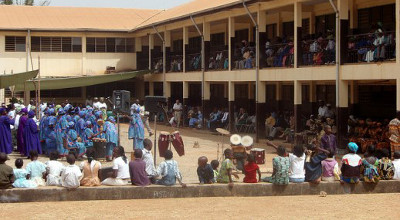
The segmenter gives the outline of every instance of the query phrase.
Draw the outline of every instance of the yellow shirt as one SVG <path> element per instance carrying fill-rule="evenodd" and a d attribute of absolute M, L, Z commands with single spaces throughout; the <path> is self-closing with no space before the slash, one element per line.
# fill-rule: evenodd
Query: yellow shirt
<path fill-rule="evenodd" d="M 274 117 L 270 116 L 272 117 L 270 117 L 265 120 L 265 125 L 274 126 L 275 126 L 276 121 Z"/>

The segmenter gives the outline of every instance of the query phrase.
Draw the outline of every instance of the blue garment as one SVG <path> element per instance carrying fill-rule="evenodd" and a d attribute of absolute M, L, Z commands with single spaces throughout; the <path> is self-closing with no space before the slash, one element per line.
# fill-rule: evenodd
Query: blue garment
<path fill-rule="evenodd" d="M 92 138 L 94 134 L 91 128 L 85 128 L 83 138 L 82 136 L 82 140 L 85 146 L 88 147 L 93 147 L 93 143 L 91 139 L 89 138 Z"/>
<path fill-rule="evenodd" d="M 106 158 L 112 159 L 113 150 L 116 146 L 116 144 L 111 142 L 107 142 L 106 147 Z"/>
<path fill-rule="evenodd" d="M 64 137 L 66 134 L 68 123 L 66 119 L 65 115 L 61 115 L 63 116 L 60 116 L 56 125 L 55 131 L 56 133 L 57 143 L 56 141 L 57 146 L 57 150 L 59 151 L 60 156 L 67 156 L 68 152 L 64 147 L 63 145 Z"/>
<path fill-rule="evenodd" d="M 39 161 L 35 160 L 27 164 L 26 169 L 31 178 L 35 178 L 38 177 L 42 178 L 43 174 L 46 170 L 46 168 L 45 164 Z"/>
<path fill-rule="evenodd" d="M 129 139 L 133 139 L 133 148 L 136 149 L 142 149 L 144 148 L 143 144 L 144 136 L 144 126 L 140 116 L 139 113 L 134 113 L 132 116 L 132 121 L 131 119 L 130 124 L 128 132 L 128 137 Z"/>
<path fill-rule="evenodd" d="M 77 132 L 80 138 L 81 136 L 82 140 L 84 135 L 85 129 L 85 120 L 82 118 L 81 118 L 76 122 L 75 127 L 75 129 Z"/>
<path fill-rule="evenodd" d="M 71 129 L 70 129 L 67 134 L 67 144 L 68 148 L 73 148 L 77 150 L 78 156 L 81 156 L 85 154 L 86 152 L 86 148 L 84 144 L 85 143 L 79 142 L 77 140 L 77 132 L 75 130 Z"/>
<path fill-rule="evenodd" d="M 29 118 L 26 123 L 23 134 L 24 142 L 25 156 L 29 156 L 30 151 L 35 150 L 33 151 L 37 151 L 40 154 L 42 154 L 42 149 L 40 144 L 38 127 L 33 119 L 34 118 Z"/>
<path fill-rule="evenodd" d="M 1 116 L 0 117 L 0 152 L 4 153 L 9 154 L 11 153 L 13 148 L 12 143 L 11 132 L 10 125 L 14 125 L 14 120 L 9 119 L 9 117 L 5 115 Z"/>
<path fill-rule="evenodd" d="M 176 177 L 175 172 L 173 166 L 168 163 L 166 163 L 167 169 L 167 173 L 166 175 L 162 177 L 162 179 L 156 181 L 156 184 L 159 185 L 171 186 L 176 184 Z"/>
<path fill-rule="evenodd" d="M 56 151 L 57 149 L 57 136 L 54 128 L 49 128 L 49 132 L 47 136 L 46 137 L 45 141 L 46 145 L 46 152 L 48 155 L 52 152 Z"/>
<path fill-rule="evenodd" d="M 40 129 L 39 134 L 39 139 L 41 144 L 42 150 L 46 152 L 47 150 L 46 144 L 45 140 L 48 133 L 49 116 L 45 115 L 40 121 L 39 128 Z"/>
<path fill-rule="evenodd" d="M 105 138 L 107 142 L 110 142 L 115 144 L 116 146 L 118 143 L 118 135 L 116 125 L 109 121 L 106 121 L 104 125 L 104 129 L 103 130 L 105 133 Z"/>
<path fill-rule="evenodd" d="M 34 182 L 30 180 L 27 180 L 26 177 L 28 174 L 28 172 L 24 169 L 13 169 L 14 174 L 15 178 L 15 180 L 13 184 L 13 187 L 18 188 L 36 188 L 37 186 L 38 185 Z"/>

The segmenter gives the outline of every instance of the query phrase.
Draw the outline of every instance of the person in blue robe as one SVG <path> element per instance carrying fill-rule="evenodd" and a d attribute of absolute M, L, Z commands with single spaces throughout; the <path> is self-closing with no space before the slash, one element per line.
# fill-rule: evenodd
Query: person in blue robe
<path fill-rule="evenodd" d="M 33 118 L 35 117 L 35 112 L 31 110 L 31 111 L 28 112 L 28 119 L 24 128 L 24 138 L 25 152 L 25 156 L 29 157 L 30 150 L 31 151 L 36 151 L 40 154 L 42 154 L 42 149 L 40 144 L 38 127 L 36 123 Z"/>
<path fill-rule="evenodd" d="M 115 124 L 115 120 L 113 116 L 109 116 L 107 120 L 104 125 L 104 129 L 103 131 L 105 135 L 105 138 L 107 143 L 106 148 L 106 159 L 109 161 L 113 160 L 112 159 L 112 155 L 113 149 L 117 146 L 118 142 L 118 134 L 117 129 Z"/>
<path fill-rule="evenodd" d="M 14 120 L 11 120 L 7 115 L 6 109 L 4 108 L 0 108 L 0 152 L 7 154 L 9 154 L 11 153 L 13 148 L 12 143 L 11 130 L 10 125 L 14 125 Z"/>
<path fill-rule="evenodd" d="M 133 141 L 133 149 L 141 149 L 141 150 L 145 147 L 143 146 L 144 134 L 144 127 L 140 114 L 139 115 L 140 110 L 138 107 L 137 109 L 133 109 L 133 111 L 131 117 L 127 117 L 130 119 L 130 123 L 128 133 L 128 139 L 132 139 Z"/>

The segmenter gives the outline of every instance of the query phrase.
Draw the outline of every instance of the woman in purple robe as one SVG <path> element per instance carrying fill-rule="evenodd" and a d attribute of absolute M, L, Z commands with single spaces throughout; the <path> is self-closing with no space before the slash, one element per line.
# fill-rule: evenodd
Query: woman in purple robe
<path fill-rule="evenodd" d="M 34 120 L 33 119 L 35 115 L 35 112 L 31 110 L 28 114 L 28 119 L 26 123 L 26 125 L 24 129 L 24 136 L 25 152 L 25 156 L 29 156 L 29 152 L 33 150 L 39 152 L 37 153 L 42 154 L 42 151 L 39 138 L 39 132 L 38 127 Z"/>
<path fill-rule="evenodd" d="M 7 115 L 6 109 L 4 108 L 0 108 L 0 152 L 3 153 L 9 154 L 11 153 L 13 148 L 12 144 L 12 140 L 11 135 L 10 125 L 14 125 L 14 120 L 11 120 Z"/>
<path fill-rule="evenodd" d="M 27 118 L 27 114 L 28 112 L 26 108 L 24 108 L 20 111 L 21 117 L 20 115 L 19 121 L 17 133 L 17 149 L 20 153 L 21 155 L 25 155 L 24 148 L 25 148 L 24 141 L 24 134 L 23 136 L 25 126 L 26 124 Z M 28 151 L 27 153 L 29 153 Z"/>

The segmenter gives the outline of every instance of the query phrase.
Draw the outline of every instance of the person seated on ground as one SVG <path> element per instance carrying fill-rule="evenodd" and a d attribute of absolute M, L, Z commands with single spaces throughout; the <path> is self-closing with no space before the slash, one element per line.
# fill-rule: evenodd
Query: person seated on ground
<path fill-rule="evenodd" d="M 82 178 L 82 174 L 78 166 L 76 165 L 75 164 L 75 155 L 71 153 L 67 155 L 67 161 L 69 165 L 65 167 L 65 168 L 62 173 L 61 178 L 62 186 L 69 189 L 75 189 L 79 187 L 80 185 L 80 179 Z"/>
<path fill-rule="evenodd" d="M 111 177 L 108 178 L 102 181 L 102 185 L 116 186 L 121 185 L 128 185 L 129 183 L 128 181 L 130 178 L 129 168 L 127 158 L 125 154 L 124 148 L 121 146 L 119 146 L 113 149 L 113 158 L 115 158 L 113 161 L 113 170 L 110 174 Z"/>
<path fill-rule="evenodd" d="M 352 184 L 359 183 L 359 176 L 360 178 L 362 160 L 360 156 L 355 153 L 358 151 L 358 145 L 353 142 L 349 142 L 348 147 L 349 153 L 343 156 L 342 159 L 342 165 L 341 170 L 342 174 L 341 179 L 341 183 L 350 183 Z"/>
<path fill-rule="evenodd" d="M 151 151 L 152 149 L 152 145 L 153 145 L 150 139 L 147 138 L 143 140 L 144 146 L 142 157 L 143 162 L 144 161 L 146 165 L 146 170 L 145 168 L 148 177 L 153 184 L 155 183 L 155 177 L 157 176 L 157 172 L 154 165 L 154 161 L 153 156 Z"/>
<path fill-rule="evenodd" d="M 285 147 L 281 146 L 277 146 L 277 152 L 278 156 L 273 158 L 273 172 L 271 177 L 267 177 L 262 180 L 265 182 L 269 182 L 278 185 L 285 185 L 289 184 L 289 168 L 290 166 L 289 159 L 286 155 L 286 151 Z"/>
<path fill-rule="evenodd" d="M 390 158 L 389 150 L 387 149 L 381 149 L 381 152 L 383 157 L 379 160 L 378 165 L 378 169 L 381 181 L 382 180 L 390 180 L 393 178 L 394 172 L 393 168 L 393 164 Z"/>
<path fill-rule="evenodd" d="M 45 182 L 43 177 L 46 175 L 46 165 L 36 159 L 38 159 L 38 152 L 35 150 L 33 150 L 29 152 L 31 160 L 31 162 L 27 164 L 26 169 L 29 175 L 28 179 L 30 179 L 35 182 L 38 186 L 45 186 Z"/>
<path fill-rule="evenodd" d="M 374 145 L 370 145 L 369 147 L 368 145 L 367 151 L 362 162 L 361 171 L 362 169 L 362 174 L 364 182 L 373 183 L 378 183 L 380 178 L 379 175 L 377 167 L 378 163 L 378 159 L 375 156 L 375 147 Z"/>
<path fill-rule="evenodd" d="M 393 163 L 394 171 L 393 179 L 396 180 L 400 180 L 400 151 L 396 151 L 394 154 L 394 159 L 392 163 Z"/>
<path fill-rule="evenodd" d="M 238 179 L 240 177 L 236 174 L 231 172 L 234 168 L 233 159 L 233 152 L 230 148 L 224 150 L 224 152 L 225 160 L 222 162 L 217 179 L 217 182 L 220 183 L 229 183 L 229 186 L 233 186 L 232 174 L 233 175 Z"/>
<path fill-rule="evenodd" d="M 134 152 L 134 160 L 130 161 L 129 164 L 129 169 L 131 180 L 132 185 L 141 186 L 146 186 L 151 184 L 146 172 L 146 163 L 142 160 L 143 152 L 141 149 L 135 149 Z"/>
<path fill-rule="evenodd" d="M 272 135 L 270 135 L 272 130 L 276 123 L 276 121 L 274 117 L 273 117 L 271 113 L 267 113 L 265 123 L 265 134 L 266 138 L 268 138 Z"/>
<path fill-rule="evenodd" d="M 332 182 L 339 181 L 340 179 L 340 170 L 337 162 L 335 158 L 334 157 L 335 153 L 333 152 L 335 151 L 329 150 L 328 158 L 324 159 L 326 160 L 321 161 L 322 167 L 322 175 L 321 180 L 327 182 Z"/>
<path fill-rule="evenodd" d="M 49 186 L 61 186 L 61 174 L 65 167 L 61 162 L 57 161 L 57 160 L 59 156 L 59 152 L 57 151 L 52 151 L 50 154 L 50 160 L 45 163 L 46 167 L 46 185 Z"/>
<path fill-rule="evenodd" d="M 200 110 L 197 109 L 199 108 L 194 108 L 194 113 L 192 113 L 190 118 L 189 121 L 189 127 L 192 128 L 201 128 L 202 119 L 203 117 Z"/>
<path fill-rule="evenodd" d="M 176 180 L 179 180 L 178 181 L 183 188 L 187 187 L 185 186 L 187 185 L 182 182 L 182 177 L 178 167 L 178 163 L 174 160 L 173 159 L 173 152 L 169 150 L 167 150 L 164 155 L 165 160 L 164 161 L 160 163 L 159 167 L 157 169 L 157 174 L 162 178 L 158 180 L 156 180 L 156 184 L 159 185 L 171 186 L 176 184 Z"/>
<path fill-rule="evenodd" d="M 337 148 L 336 137 L 333 133 L 332 135 L 332 130 L 331 126 L 327 125 L 324 128 L 325 134 L 322 136 L 321 141 L 321 148 L 334 153 L 335 154 L 336 154 Z"/>
<path fill-rule="evenodd" d="M 0 154 L 0 189 L 11 189 L 12 187 L 13 181 L 14 183 L 15 177 L 13 172 L 13 168 L 5 164 L 6 160 L 8 159 L 6 154 L 2 152 Z"/>
<path fill-rule="evenodd" d="M 214 172 L 212 167 L 209 163 L 208 165 L 208 161 L 207 157 L 203 156 L 202 156 L 198 158 L 198 164 L 197 173 L 199 180 L 200 184 L 210 184 L 214 182 Z"/>
<path fill-rule="evenodd" d="M 16 158 L 15 164 L 16 168 L 13 170 L 15 178 L 15 182 L 11 185 L 15 188 L 36 188 L 37 186 L 37 184 L 31 180 L 29 180 L 29 176 L 28 172 L 24 169 L 22 168 L 23 166 L 23 160 L 19 158 L 17 160 Z"/>
<path fill-rule="evenodd" d="M 211 163 L 210 163 L 213 170 L 214 178 L 213 177 L 213 182 L 217 182 L 217 178 L 219 175 L 219 171 L 218 169 L 219 165 L 219 161 L 217 160 L 212 160 Z"/>
<path fill-rule="evenodd" d="M 102 166 L 100 162 L 95 160 L 94 159 L 95 152 L 94 148 L 89 148 L 86 153 L 87 159 L 87 161 L 83 161 L 80 165 L 80 169 L 83 173 L 83 177 L 80 182 L 81 187 L 82 186 L 88 186 L 92 187 L 95 186 L 100 186 L 101 182 L 99 176 L 100 172 L 98 171 L 100 170 Z"/>
<path fill-rule="evenodd" d="M 319 184 L 321 180 L 322 172 L 322 164 L 321 162 L 327 158 L 327 154 L 329 154 L 329 152 L 323 149 L 316 146 L 316 140 L 314 140 L 312 144 L 309 145 L 307 151 L 306 150 L 305 171 L 305 181 L 308 182 L 315 184 Z"/>
<path fill-rule="evenodd" d="M 294 132 L 295 124 L 294 117 L 295 116 L 291 115 L 289 121 L 289 127 L 285 129 L 281 135 L 279 137 L 280 139 L 284 139 L 285 140 L 284 143 L 289 143 L 293 142 L 294 138 Z"/>
<path fill-rule="evenodd" d="M 255 162 L 255 158 L 253 154 L 249 154 L 247 157 L 247 163 L 245 163 L 244 168 L 245 178 L 244 176 L 243 182 L 246 183 L 256 183 L 261 181 L 261 173 L 259 167 Z M 258 181 L 257 178 L 257 172 L 258 174 Z"/>

